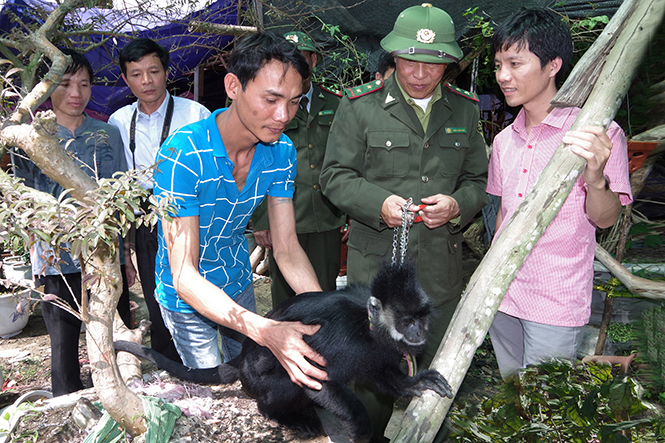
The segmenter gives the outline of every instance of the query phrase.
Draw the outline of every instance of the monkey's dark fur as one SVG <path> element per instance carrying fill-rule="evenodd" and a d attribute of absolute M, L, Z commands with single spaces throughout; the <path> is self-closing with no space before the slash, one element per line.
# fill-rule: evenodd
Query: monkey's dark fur
<path fill-rule="evenodd" d="M 414 266 L 408 262 L 403 265 L 385 265 L 376 276 L 371 287 L 353 286 L 341 291 L 302 294 L 285 301 L 268 313 L 267 317 L 278 320 L 297 321 L 310 325 L 320 324 L 321 328 L 313 335 L 304 337 L 305 342 L 325 358 L 328 377 L 320 391 L 300 387 L 292 383 L 287 373 L 269 349 L 258 345 L 248 338 L 244 341 L 241 354 L 229 363 L 208 369 L 190 369 L 169 360 L 148 348 L 129 342 L 115 342 L 115 349 L 129 352 L 152 361 L 156 366 L 182 379 L 200 383 L 226 384 L 241 380 L 244 390 L 257 400 L 259 411 L 266 417 L 288 427 L 299 429 L 307 435 L 315 435 L 321 433 L 321 424 L 311 409 L 313 405 L 329 410 L 339 418 L 354 442 L 366 442 L 371 436 L 371 427 L 368 413 L 358 398 L 346 384 L 354 380 L 367 380 L 375 383 L 378 389 L 387 394 L 397 397 L 419 395 L 426 389 L 432 389 L 440 395 L 452 398 L 453 392 L 444 377 L 435 370 L 425 370 L 410 378 L 400 370 L 400 363 L 405 353 L 416 355 L 423 349 L 427 338 L 430 302 L 417 280 Z"/>

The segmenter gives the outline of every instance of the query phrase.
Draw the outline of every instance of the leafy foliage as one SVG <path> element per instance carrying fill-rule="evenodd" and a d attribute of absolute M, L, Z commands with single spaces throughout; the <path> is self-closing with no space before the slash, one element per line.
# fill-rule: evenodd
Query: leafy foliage
<path fill-rule="evenodd" d="M 24 186 L 18 179 L 5 175 L 0 178 L 0 225 L 6 227 L 8 236 L 19 237 L 28 245 L 40 240 L 49 244 L 56 252 L 66 250 L 74 257 L 80 257 L 84 264 L 98 246 L 103 243 L 109 246 L 114 256 L 119 236 L 125 237 L 132 223 L 151 225 L 155 225 L 160 213 L 167 214 L 172 208 L 172 201 L 163 199 L 159 202 L 139 185 L 140 181 L 144 182 L 149 171 L 131 171 L 127 173 L 116 173 L 112 179 L 98 179 L 99 187 L 89 192 L 84 200 L 75 200 L 65 191 L 57 199 L 49 195 Z M 146 213 L 142 211 L 139 202 L 148 197 L 156 211 Z"/>
<path fill-rule="evenodd" d="M 327 51 L 322 51 L 324 59 L 328 59 L 328 64 L 321 64 L 315 68 L 312 79 L 316 82 L 326 84 L 340 91 L 346 88 L 354 86 L 363 83 L 363 76 L 367 70 L 368 59 L 366 54 L 358 51 L 355 46 L 351 38 L 347 35 L 341 32 L 339 26 L 325 23 L 320 18 L 315 16 L 315 17 L 321 24 L 321 30 L 327 33 L 335 40 L 337 44 L 334 49 Z"/>
<path fill-rule="evenodd" d="M 644 377 L 645 386 L 649 395 L 653 393 L 659 393 L 659 400 L 665 403 L 665 305 L 651 309 L 647 309 L 642 312 L 640 320 L 635 326 L 637 347 L 639 351 L 637 360 L 646 366 Z"/>
<path fill-rule="evenodd" d="M 519 376 L 505 382 L 497 395 L 484 401 L 480 407 L 476 404 L 469 404 L 450 412 L 451 440 L 462 442 L 563 442 L 586 443 L 590 442 L 615 443 L 631 441 L 621 431 L 629 431 L 640 442 L 654 442 L 665 434 L 665 423 L 641 397 L 641 388 L 631 377 L 615 375 L 611 366 L 591 364 L 574 364 L 563 361 L 554 361 L 523 370 Z M 641 418 L 630 420 L 638 414 Z"/>

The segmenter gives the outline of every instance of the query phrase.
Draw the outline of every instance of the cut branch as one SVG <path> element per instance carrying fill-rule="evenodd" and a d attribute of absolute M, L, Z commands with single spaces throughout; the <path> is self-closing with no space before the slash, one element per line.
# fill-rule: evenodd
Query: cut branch
<path fill-rule="evenodd" d="M 531 250 L 563 204 L 584 167 L 584 160 L 571 152 L 567 145 L 561 144 L 536 184 L 512 217 L 506 221 L 503 229 L 473 275 L 458 307 L 431 366 L 445 376 L 454 390 L 458 390 L 478 348 L 485 338 L 493 318 L 508 288 Z M 663 0 L 627 0 L 621 7 L 630 9 L 629 16 L 584 107 L 573 125 L 573 129 L 588 125 L 608 128 L 645 50 L 651 34 L 660 22 L 665 6 Z M 431 442 L 438 431 L 452 403 L 451 399 L 443 398 L 427 390 L 421 397 L 412 400 L 401 421 L 394 442 Z"/>
<path fill-rule="evenodd" d="M 639 297 L 643 297 L 655 300 L 665 300 L 665 282 L 660 282 L 647 279 L 636 276 L 630 272 L 608 252 L 600 246 L 596 244 L 595 256 L 611 273 L 614 276 L 635 296 Z"/>
<path fill-rule="evenodd" d="M 191 21 L 188 27 L 188 31 L 193 32 L 214 33 L 214 34 L 238 36 L 245 36 L 259 32 L 257 28 L 252 26 L 229 25 L 210 23 L 194 20 L 196 21 Z"/>

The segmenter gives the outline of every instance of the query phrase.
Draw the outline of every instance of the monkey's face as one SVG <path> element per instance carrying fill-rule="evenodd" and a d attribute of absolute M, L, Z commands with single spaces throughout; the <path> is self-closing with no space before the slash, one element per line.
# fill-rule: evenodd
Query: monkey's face
<path fill-rule="evenodd" d="M 395 324 L 395 328 L 398 333 L 402 335 L 402 341 L 410 346 L 419 346 L 424 345 L 428 335 L 428 322 L 427 317 L 415 317 L 407 316 L 399 319 Z"/>
<path fill-rule="evenodd" d="M 415 310 L 411 309 L 404 309 L 407 307 L 399 303 L 393 307 L 372 296 L 368 302 L 368 315 L 374 331 L 384 331 L 399 349 L 418 347 L 425 345 L 428 335 L 428 315 L 430 311 L 430 307 L 429 302 L 422 306 L 417 305 Z"/>

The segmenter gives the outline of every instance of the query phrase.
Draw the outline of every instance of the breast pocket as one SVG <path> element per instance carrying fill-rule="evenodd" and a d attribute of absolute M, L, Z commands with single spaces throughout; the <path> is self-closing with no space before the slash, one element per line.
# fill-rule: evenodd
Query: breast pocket
<path fill-rule="evenodd" d="M 439 135 L 438 140 L 439 145 L 437 153 L 440 162 L 439 173 L 445 177 L 457 177 L 461 172 L 464 159 L 469 143 L 467 134 L 446 134 L 444 133 Z"/>
<path fill-rule="evenodd" d="M 328 130 L 330 126 L 331 126 L 334 118 L 334 114 L 333 111 L 325 111 L 326 110 L 319 112 L 319 113 L 316 118 L 318 124 L 321 126 L 327 127 Z"/>
<path fill-rule="evenodd" d="M 403 177 L 407 175 L 409 170 L 409 132 L 368 132 L 368 150 L 367 167 L 369 174 L 378 177 Z"/>

